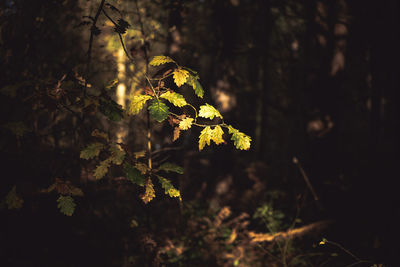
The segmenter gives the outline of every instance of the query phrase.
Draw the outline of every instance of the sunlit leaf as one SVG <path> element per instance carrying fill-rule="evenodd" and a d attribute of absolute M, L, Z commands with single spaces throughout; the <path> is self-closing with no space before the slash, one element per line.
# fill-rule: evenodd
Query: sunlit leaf
<path fill-rule="evenodd" d="M 157 175 L 157 176 L 162 187 L 165 191 L 165 194 L 170 196 L 171 197 L 175 197 L 180 199 L 178 200 L 182 200 L 181 197 L 180 191 L 173 186 L 171 182 L 167 179 L 163 177 Z"/>
<path fill-rule="evenodd" d="M 144 186 L 145 182 L 145 178 L 139 170 L 128 163 L 125 163 L 124 166 L 124 171 L 127 179 L 133 183 L 138 185 L 140 186 Z"/>
<path fill-rule="evenodd" d="M 221 119 L 223 118 L 219 111 L 217 109 L 210 105 L 206 103 L 205 105 L 200 106 L 200 108 L 198 116 L 201 117 L 205 118 L 214 119 L 214 117 L 220 117 Z"/>
<path fill-rule="evenodd" d="M 155 193 L 154 186 L 151 179 L 149 178 L 148 177 L 145 183 L 145 192 L 141 196 L 142 201 L 146 204 L 150 202 L 155 196 Z"/>
<path fill-rule="evenodd" d="M 187 70 L 176 68 L 173 72 L 173 76 L 175 84 L 179 87 L 183 85 L 186 82 L 189 75 L 189 72 Z"/>
<path fill-rule="evenodd" d="M 218 124 L 217 127 L 216 125 L 212 131 L 212 135 L 211 139 L 218 145 L 219 144 L 224 143 L 224 141 L 222 137 L 224 133 L 222 129 Z"/>
<path fill-rule="evenodd" d="M 178 107 L 182 107 L 186 105 L 187 105 L 187 103 L 183 95 L 179 94 L 175 92 L 169 91 L 166 92 L 159 96 L 167 100 L 174 105 Z"/>
<path fill-rule="evenodd" d="M 212 132 L 213 132 L 210 127 L 211 126 L 206 126 L 201 132 L 199 138 L 199 150 L 201 151 L 207 143 L 208 146 L 209 145 L 212 137 Z"/>
<path fill-rule="evenodd" d="M 157 66 L 168 63 L 173 62 L 174 62 L 174 60 L 167 56 L 155 56 L 150 62 L 149 64 L 153 66 Z"/>
<path fill-rule="evenodd" d="M 230 134 L 232 134 L 231 140 L 233 140 L 236 148 L 242 150 L 247 150 L 250 148 L 251 142 L 251 137 L 243 133 L 229 125 L 228 128 Z"/>
<path fill-rule="evenodd" d="M 175 172 L 181 174 L 185 173 L 184 172 L 184 169 L 181 167 L 172 163 L 168 162 L 164 163 L 157 169 L 162 170 L 168 172 Z"/>
<path fill-rule="evenodd" d="M 93 144 L 89 144 L 86 148 L 82 150 L 80 154 L 80 158 L 85 159 L 87 160 L 95 157 L 98 156 L 102 149 L 104 149 L 104 145 L 101 143 L 91 143 Z"/>
<path fill-rule="evenodd" d="M 61 213 L 62 213 L 67 216 L 72 216 L 73 212 L 74 213 L 76 205 L 73 198 L 70 196 L 60 196 L 57 200 L 58 204 L 59 205 L 57 205 Z"/>
<path fill-rule="evenodd" d="M 5 201 L 7 206 L 9 210 L 14 209 L 18 209 L 22 208 L 24 201 L 22 198 L 17 195 L 16 189 L 16 185 L 14 185 L 11 190 L 10 190 L 6 196 Z"/>
<path fill-rule="evenodd" d="M 156 98 L 148 108 L 152 117 L 159 122 L 161 122 L 165 120 L 168 116 L 169 114 L 169 110 L 168 106 L 159 100 L 157 99 Z"/>
<path fill-rule="evenodd" d="M 188 117 L 186 118 L 185 118 L 179 122 L 179 129 L 184 130 L 189 130 L 187 129 L 191 128 L 192 124 L 194 119 L 189 117 Z"/>
<path fill-rule="evenodd" d="M 150 95 L 138 95 L 131 97 L 131 101 L 129 105 L 128 113 L 132 115 L 135 115 L 139 113 L 140 112 L 147 101 L 152 98 Z"/>

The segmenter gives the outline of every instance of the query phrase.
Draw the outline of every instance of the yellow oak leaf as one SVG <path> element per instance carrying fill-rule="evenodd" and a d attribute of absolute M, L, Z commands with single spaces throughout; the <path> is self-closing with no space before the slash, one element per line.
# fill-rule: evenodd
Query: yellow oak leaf
<path fill-rule="evenodd" d="M 157 66 L 168 63 L 172 62 L 176 62 L 174 60 L 167 56 L 155 56 L 150 62 L 149 64 L 153 66 Z"/>
<path fill-rule="evenodd" d="M 183 95 L 180 94 L 175 92 L 169 91 L 166 92 L 160 95 L 160 97 L 165 99 L 167 100 L 174 105 L 178 107 L 182 107 L 186 105 L 187 105 L 187 103 Z"/>
<path fill-rule="evenodd" d="M 201 151 L 207 143 L 208 146 L 209 145 L 212 137 L 212 132 L 213 132 L 210 127 L 211 126 L 206 126 L 201 132 L 199 138 L 199 150 Z"/>
<path fill-rule="evenodd" d="M 189 130 L 187 129 L 191 128 L 193 120 L 195 119 L 188 117 L 180 121 L 179 125 L 179 129 L 184 130 Z"/>
<path fill-rule="evenodd" d="M 132 97 L 131 96 L 131 101 L 129 105 L 129 108 L 128 113 L 132 115 L 135 115 L 139 113 L 140 112 L 147 101 L 152 98 L 150 95 L 137 95 Z"/>
<path fill-rule="evenodd" d="M 189 72 L 183 69 L 178 68 L 173 71 L 173 76 L 175 84 L 179 87 L 183 85 L 186 81 L 189 75 Z"/>
<path fill-rule="evenodd" d="M 222 137 L 224 133 L 222 129 L 218 124 L 212 131 L 212 135 L 211 138 L 217 145 L 223 143 L 224 143 L 224 141 Z"/>
<path fill-rule="evenodd" d="M 198 115 L 199 117 L 208 118 L 212 120 L 215 117 L 220 117 L 221 119 L 223 118 L 219 111 L 215 108 L 212 106 L 206 103 L 205 105 L 200 106 L 199 114 Z"/>
<path fill-rule="evenodd" d="M 150 202 L 155 196 L 155 193 L 154 186 L 151 179 L 149 178 L 147 178 L 145 185 L 145 192 L 141 196 L 142 201 L 146 204 Z"/>

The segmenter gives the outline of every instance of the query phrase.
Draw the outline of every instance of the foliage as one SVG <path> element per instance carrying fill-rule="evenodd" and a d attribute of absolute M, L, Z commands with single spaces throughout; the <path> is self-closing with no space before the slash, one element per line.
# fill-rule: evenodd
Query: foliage
<path fill-rule="evenodd" d="M 16 189 L 16 185 L 14 185 L 10 191 L 8 193 L 5 199 L 5 203 L 6 203 L 8 209 L 10 210 L 14 209 L 18 209 L 22 208 L 24 201 L 22 198 L 17 195 Z"/>
<path fill-rule="evenodd" d="M 145 184 L 145 191 L 141 196 L 141 198 L 145 204 L 149 203 L 155 196 L 155 193 L 154 186 L 151 179 L 149 178 L 147 178 Z"/>
<path fill-rule="evenodd" d="M 192 105 L 188 103 L 184 96 L 174 91 L 170 88 L 165 87 L 165 80 L 171 75 L 165 73 L 172 73 L 174 82 L 178 88 L 187 83 L 194 88 L 196 96 L 202 98 L 204 93 L 198 81 L 199 77 L 196 71 L 181 66 L 175 61 L 169 57 L 165 56 L 156 56 L 150 61 L 150 65 L 157 66 L 168 63 L 174 63 L 169 70 L 165 71 L 163 76 L 154 78 L 157 82 L 157 86 L 152 84 L 151 79 L 147 78 L 152 91 L 146 91 L 147 95 L 142 95 L 134 96 L 131 100 L 130 108 L 133 115 L 138 113 L 138 112 L 148 100 L 152 99 L 151 103 L 148 108 L 152 116 L 156 121 L 161 122 L 170 116 L 173 118 L 173 123 L 178 124 L 180 128 L 175 128 L 174 133 L 174 141 L 180 136 L 180 130 L 186 130 L 192 127 L 193 125 L 204 128 L 201 132 L 199 138 L 199 150 L 202 150 L 206 144 L 210 146 L 210 140 L 214 141 L 217 145 L 224 143 L 223 136 L 224 132 L 222 128 L 226 128 L 229 134 L 232 134 L 231 140 L 233 140 L 236 148 L 242 150 L 247 150 L 250 148 L 251 138 L 245 134 L 224 123 L 222 114 L 214 107 L 207 103 L 200 106 L 199 111 Z M 175 106 L 180 108 L 188 106 L 195 112 L 194 116 L 186 112 L 179 115 L 169 111 L 169 107 L 165 103 L 161 102 L 160 98 L 166 99 Z M 215 124 L 202 124 L 197 122 L 198 118 L 203 118 L 211 120 L 218 118 L 222 122 Z"/>
<path fill-rule="evenodd" d="M 181 167 L 169 162 L 165 162 L 167 163 L 163 163 L 158 169 L 166 172 L 174 172 L 179 174 L 183 174 L 184 173 L 184 169 Z"/>
<path fill-rule="evenodd" d="M 104 147 L 105 146 L 101 143 L 93 143 L 89 145 L 88 145 L 85 149 L 81 151 L 80 156 L 83 159 L 90 159 L 98 156 L 101 151 Z"/>
<path fill-rule="evenodd" d="M 75 210 L 76 205 L 73 198 L 70 196 L 59 196 L 59 198 L 57 200 L 58 204 L 57 206 L 60 210 L 60 212 L 67 216 L 72 216 Z"/>
<path fill-rule="evenodd" d="M 125 176 L 126 174 L 127 179 L 131 181 L 131 182 L 140 186 L 144 186 L 145 182 L 145 177 L 138 169 L 134 167 L 130 164 L 129 163 L 125 163 L 124 168 Z"/>
<path fill-rule="evenodd" d="M 178 200 L 182 200 L 181 197 L 179 190 L 176 189 L 169 180 L 161 176 L 157 175 L 158 178 L 160 183 L 161 183 L 162 188 L 165 190 L 165 194 L 169 195 L 171 197 L 175 197 L 180 199 Z"/>
<path fill-rule="evenodd" d="M 129 107 L 129 114 L 134 115 L 138 114 L 142 109 L 145 103 L 150 99 L 151 99 L 151 96 L 147 95 L 139 95 L 131 97 L 131 101 Z"/>
<path fill-rule="evenodd" d="M 157 99 L 153 99 L 152 103 L 148 108 L 149 111 L 152 116 L 156 121 L 161 122 L 168 118 L 169 112 L 169 107 L 164 103 Z"/>
<path fill-rule="evenodd" d="M 218 117 L 222 119 L 223 118 L 219 111 L 212 106 L 206 103 L 205 105 L 201 106 L 200 105 L 199 115 L 197 116 L 205 118 L 214 119 L 214 117 Z"/>

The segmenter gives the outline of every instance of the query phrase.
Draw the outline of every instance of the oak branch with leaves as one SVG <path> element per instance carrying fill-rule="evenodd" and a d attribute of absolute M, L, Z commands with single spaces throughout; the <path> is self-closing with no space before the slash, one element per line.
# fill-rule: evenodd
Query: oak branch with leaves
<path fill-rule="evenodd" d="M 204 128 L 201 132 L 199 138 L 199 150 L 201 150 L 212 141 L 217 145 L 226 142 L 222 139 L 224 133 L 223 128 L 227 129 L 236 148 L 242 150 L 250 149 L 251 137 L 239 131 L 232 126 L 225 123 L 223 117 L 217 109 L 211 105 L 207 104 L 200 106 L 199 111 L 192 105 L 185 100 L 184 96 L 170 89 L 165 87 L 165 79 L 171 76 L 178 88 L 186 84 L 192 87 L 196 96 L 203 99 L 204 91 L 199 81 L 199 77 L 197 72 L 185 67 L 179 66 L 172 58 L 165 56 L 156 56 L 148 63 L 153 66 L 158 66 L 172 62 L 172 67 L 165 71 L 161 77 L 151 79 L 146 77 L 151 90 L 147 90 L 144 95 L 142 94 L 131 97 L 131 101 L 129 107 L 129 114 L 134 115 L 138 114 L 149 100 L 148 109 L 153 118 L 158 122 L 162 122 L 171 116 L 173 121 L 177 125 L 174 131 L 174 141 L 179 137 L 181 131 L 189 130 L 193 125 Z M 179 108 L 186 106 L 191 107 L 194 111 L 194 117 L 183 113 L 179 115 L 169 111 L 169 107 L 165 104 L 165 100 L 171 104 Z M 197 122 L 199 117 L 211 120 L 218 117 L 221 123 L 213 124 L 201 124 Z"/>
<path fill-rule="evenodd" d="M 184 96 L 165 86 L 167 77 L 171 77 L 179 89 L 185 84 L 193 88 L 195 95 L 202 99 L 204 95 L 204 91 L 200 83 L 197 72 L 179 65 L 172 59 L 166 56 L 155 56 L 150 62 L 150 66 L 158 66 L 170 63 L 170 67 L 159 77 L 145 77 L 149 87 L 145 90 L 145 94 L 139 94 L 130 97 L 130 103 L 127 111 L 128 115 L 136 115 L 147 105 L 148 112 L 156 121 L 161 123 L 167 119 L 175 125 L 174 132 L 174 141 L 179 138 L 181 131 L 186 131 L 193 126 L 202 127 L 199 137 L 198 146 L 200 151 L 212 141 L 217 145 L 225 143 L 223 137 L 225 128 L 230 135 L 235 147 L 241 150 L 246 150 L 250 149 L 251 138 L 233 127 L 225 123 L 222 114 L 214 107 L 206 103 L 200 106 L 199 111 L 186 100 Z M 131 153 L 124 143 L 112 143 L 106 133 L 94 130 L 91 135 L 99 140 L 90 144 L 81 152 L 80 157 L 87 160 L 102 157 L 94 172 L 94 177 L 101 180 L 107 173 L 111 165 L 119 165 L 123 167 L 127 179 L 133 183 L 144 188 L 144 193 L 140 196 L 144 203 L 150 202 L 155 196 L 153 179 L 157 179 L 161 186 L 165 190 L 165 194 L 182 200 L 180 191 L 174 187 L 171 181 L 159 174 L 173 172 L 183 175 L 183 168 L 169 162 L 164 163 L 157 168 L 153 168 L 150 164 L 142 163 L 147 154 L 143 151 Z M 181 114 L 171 113 L 168 103 L 182 110 Z M 182 108 L 187 106 L 194 111 L 190 114 L 183 112 Z M 209 120 L 208 124 L 198 123 L 198 117 Z M 219 123 L 213 123 L 214 119 L 218 119 Z"/>

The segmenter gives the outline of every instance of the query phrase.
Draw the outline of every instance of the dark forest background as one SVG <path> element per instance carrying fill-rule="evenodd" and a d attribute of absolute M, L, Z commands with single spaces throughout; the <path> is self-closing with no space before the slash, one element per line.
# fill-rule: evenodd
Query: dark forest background
<path fill-rule="evenodd" d="M 398 1 L 324 0 L 316 1 L 296 0 L 155 0 L 99 1 L 73 0 L 55 1 L 1 0 L 0 5 L 0 75 L 1 231 L 1 266 L 351 266 L 396 266 L 398 215 L 399 146 L 398 43 Z M 97 162 L 80 159 L 80 151 L 93 140 L 92 131 L 98 129 L 125 143 L 135 152 L 146 149 L 146 115 L 132 116 L 122 115 L 108 106 L 112 98 L 124 108 L 129 105 L 129 96 L 145 86 L 144 72 L 147 59 L 157 55 L 168 55 L 184 66 L 198 71 L 205 91 L 204 102 L 215 105 L 230 123 L 252 137 L 251 150 L 238 152 L 230 142 L 220 146 L 212 145 L 198 152 L 198 131 L 193 129 L 172 143 L 173 127 L 152 121 L 152 143 L 155 162 L 170 159 L 184 167 L 184 175 L 170 174 L 171 180 L 181 192 L 183 200 L 171 199 L 156 190 L 156 198 L 146 205 L 138 198 L 143 189 L 130 183 L 120 169 L 113 169 L 102 179 L 97 181 L 92 173 Z M 83 192 L 74 197 L 76 208 L 72 216 L 63 215 L 57 208 L 57 200 L 65 184 Z M 113 25 L 102 12 L 95 16 L 101 5 L 114 20 L 122 18 L 131 25 L 122 36 L 131 61 L 125 54 Z M 251 238 L 253 232 L 276 237 L 258 242 Z M 86 93 L 103 97 L 101 102 L 90 101 Z M 111 119 L 117 113 L 124 118 L 117 123 Z M 118 78 L 118 84 L 111 88 L 106 85 Z M 54 183 L 58 190 L 48 190 Z"/>

